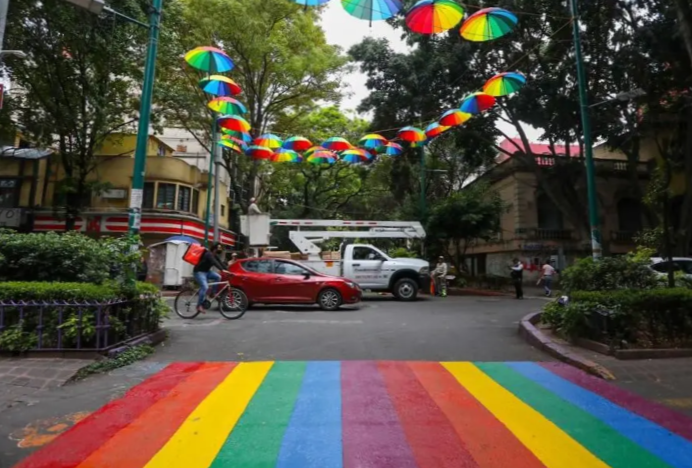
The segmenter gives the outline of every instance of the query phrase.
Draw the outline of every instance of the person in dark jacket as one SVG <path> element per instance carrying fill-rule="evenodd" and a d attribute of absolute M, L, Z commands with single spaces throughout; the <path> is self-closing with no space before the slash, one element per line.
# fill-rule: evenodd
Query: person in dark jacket
<path fill-rule="evenodd" d="M 203 312 L 203 304 L 209 287 L 208 282 L 217 282 L 221 280 L 220 274 L 212 270 L 213 266 L 221 271 L 225 270 L 225 267 L 217 255 L 222 252 L 222 247 L 220 243 L 214 243 L 209 250 L 205 250 L 198 263 L 193 269 L 194 277 L 197 282 L 200 286 L 197 309 Z"/>

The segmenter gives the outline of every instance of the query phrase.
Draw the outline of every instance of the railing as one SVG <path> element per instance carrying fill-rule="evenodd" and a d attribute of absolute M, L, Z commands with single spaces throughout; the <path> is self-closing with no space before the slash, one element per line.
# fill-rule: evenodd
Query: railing
<path fill-rule="evenodd" d="M 573 231 L 566 229 L 555 229 L 533 228 L 519 228 L 515 230 L 516 237 L 527 239 L 550 240 L 573 240 Z"/>
<path fill-rule="evenodd" d="M 159 319 L 153 303 L 158 298 L 146 296 L 136 301 L 121 300 L 102 302 L 46 301 L 0 301 L 0 337 L 4 338 L 0 343 L 0 351 L 14 350 L 29 351 L 67 351 L 72 350 L 102 352 L 129 340 L 157 331 L 159 327 Z M 14 331 L 11 346 L 5 332 Z"/>

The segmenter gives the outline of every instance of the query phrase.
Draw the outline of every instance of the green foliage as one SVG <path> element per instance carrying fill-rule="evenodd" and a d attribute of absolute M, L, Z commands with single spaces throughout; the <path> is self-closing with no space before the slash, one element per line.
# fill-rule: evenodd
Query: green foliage
<path fill-rule="evenodd" d="M 597 291 L 623 289 L 652 289 L 660 286 L 660 280 L 654 271 L 648 267 L 651 250 L 641 250 L 636 253 L 618 257 L 605 257 L 598 261 L 594 261 L 591 257 L 582 259 L 562 272 L 560 280 L 561 287 L 568 293 L 575 291 Z"/>
<path fill-rule="evenodd" d="M 72 380 L 81 380 L 93 374 L 105 373 L 118 368 L 124 367 L 145 358 L 154 353 L 154 348 L 148 345 L 139 345 L 127 349 L 113 358 L 104 359 L 93 363 L 80 369 Z"/>
<path fill-rule="evenodd" d="M 390 257 L 395 258 L 417 258 L 417 254 L 406 248 L 400 247 L 390 250 L 389 253 Z"/>
<path fill-rule="evenodd" d="M 20 322 L 9 327 L 0 334 L 0 350 L 5 350 L 14 353 L 27 351 L 37 345 L 37 334 L 24 331 L 24 322 L 20 320 Z"/>

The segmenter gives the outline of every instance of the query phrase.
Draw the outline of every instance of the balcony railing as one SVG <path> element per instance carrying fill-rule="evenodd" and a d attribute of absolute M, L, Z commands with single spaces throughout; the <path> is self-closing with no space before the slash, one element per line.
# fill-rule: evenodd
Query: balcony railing
<path fill-rule="evenodd" d="M 519 228 L 515 230 L 515 234 L 518 238 L 538 240 L 573 240 L 573 230 L 567 229 L 556 229 L 534 228 Z"/>

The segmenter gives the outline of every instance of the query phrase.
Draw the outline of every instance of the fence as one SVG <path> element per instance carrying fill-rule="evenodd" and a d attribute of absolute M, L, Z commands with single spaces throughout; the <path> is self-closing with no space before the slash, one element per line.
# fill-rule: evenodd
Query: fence
<path fill-rule="evenodd" d="M 60 301 L 41 302 L 33 301 L 0 301 L 0 346 L 0 350 L 20 351 L 66 351 L 75 350 L 82 351 L 103 352 L 124 342 L 159 330 L 159 319 L 155 304 L 158 299 L 154 296 L 144 296 L 136 300 L 120 300 L 101 302 L 82 302 Z"/>

